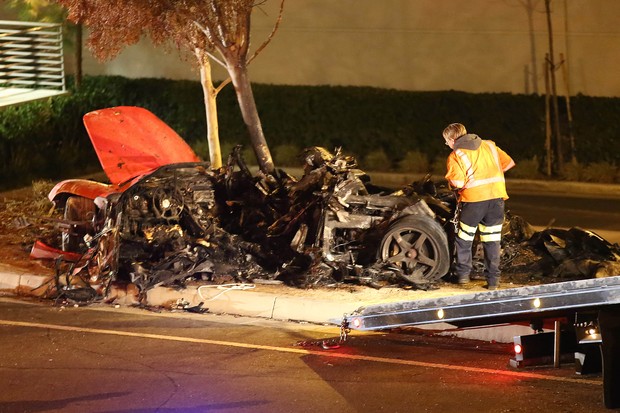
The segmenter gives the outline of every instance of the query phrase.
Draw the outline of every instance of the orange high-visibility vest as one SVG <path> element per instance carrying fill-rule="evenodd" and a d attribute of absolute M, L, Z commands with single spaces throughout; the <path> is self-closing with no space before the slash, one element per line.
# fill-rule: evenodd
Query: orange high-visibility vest
<path fill-rule="evenodd" d="M 505 185 L 504 172 L 516 165 L 511 157 L 489 140 L 482 140 L 480 147 L 476 150 L 462 149 L 455 149 L 449 156 L 447 162 L 447 172 L 446 177 L 451 187 L 460 190 L 459 201 L 466 202 L 475 202 L 499 198 L 508 199 Z"/>

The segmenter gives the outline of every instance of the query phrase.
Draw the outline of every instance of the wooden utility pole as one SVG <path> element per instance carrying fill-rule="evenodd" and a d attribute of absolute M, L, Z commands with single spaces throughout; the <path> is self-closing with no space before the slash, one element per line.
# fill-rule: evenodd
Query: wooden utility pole
<path fill-rule="evenodd" d="M 570 145 L 571 162 L 574 166 L 577 164 L 576 154 L 575 143 L 572 124 L 573 123 L 571 106 L 570 101 L 570 88 L 568 74 L 567 62 L 564 58 L 563 54 L 560 54 L 560 56 L 562 67 L 562 72 L 565 85 L 565 89 L 566 93 L 565 97 L 567 114 L 569 143 Z"/>
<path fill-rule="evenodd" d="M 569 25 L 569 21 L 568 0 L 564 0 L 564 27 L 565 49 L 565 57 L 560 54 L 560 58 L 562 61 L 563 78 L 564 78 L 566 94 L 566 99 L 568 122 L 568 131 L 570 146 L 571 164 L 576 165 L 577 163 L 575 142 L 575 138 L 573 132 L 573 123 L 572 112 L 570 104 L 570 90 L 569 59 L 569 32 L 570 34 Z"/>
<path fill-rule="evenodd" d="M 562 172 L 564 161 L 562 147 L 558 105 L 557 90 L 555 74 L 556 67 L 554 61 L 553 34 L 550 5 L 551 0 L 545 0 L 545 5 L 547 20 L 549 43 L 549 55 L 548 53 L 549 70 L 551 89 L 551 101 L 553 109 L 553 124 L 556 149 L 556 161 L 557 159 L 556 172 Z"/>
<path fill-rule="evenodd" d="M 553 152 L 551 141 L 552 134 L 551 131 L 550 97 L 550 68 L 549 55 L 546 54 L 544 63 L 545 95 L 545 130 L 546 134 L 545 145 L 546 156 L 545 169 L 546 176 L 552 176 Z"/>
<path fill-rule="evenodd" d="M 537 94 L 539 93 L 538 82 L 538 68 L 535 33 L 534 26 L 534 14 L 538 0 L 534 4 L 532 0 L 523 0 L 521 2 L 525 8 L 527 15 L 530 46 L 531 64 L 531 73 L 526 73 L 526 79 L 531 78 L 532 93 Z M 529 88 L 526 88 L 526 93 L 530 93 Z"/>

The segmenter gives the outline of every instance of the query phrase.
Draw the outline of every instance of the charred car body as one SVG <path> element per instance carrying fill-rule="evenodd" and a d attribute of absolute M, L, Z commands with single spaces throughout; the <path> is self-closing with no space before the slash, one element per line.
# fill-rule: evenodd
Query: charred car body
<path fill-rule="evenodd" d="M 298 180 L 280 170 L 274 176 L 252 175 L 236 149 L 225 167 L 214 170 L 204 163 L 174 131 L 149 111 L 135 107 L 117 107 L 92 112 L 84 115 L 84 123 L 110 184 L 80 179 L 61 181 L 50 191 L 49 198 L 65 215 L 57 226 L 63 230 L 58 250 L 37 241 L 31 255 L 36 258 L 59 257 L 57 279 L 64 278 L 63 290 L 87 289 L 91 297 L 105 297 L 112 281 L 136 284 L 143 291 L 155 285 L 179 283 L 192 278 L 213 279 L 221 275 L 244 280 L 261 278 L 283 280 L 291 284 L 306 286 L 322 282 L 354 281 L 377 286 L 395 279 L 420 286 L 435 282 L 448 272 L 450 262 L 447 235 L 441 224 L 446 222 L 448 208 L 435 200 L 429 204 L 414 192 L 393 194 L 369 184 L 366 174 L 357 169 L 353 158 L 319 148 L 310 148 L 305 153 L 305 174 Z"/>

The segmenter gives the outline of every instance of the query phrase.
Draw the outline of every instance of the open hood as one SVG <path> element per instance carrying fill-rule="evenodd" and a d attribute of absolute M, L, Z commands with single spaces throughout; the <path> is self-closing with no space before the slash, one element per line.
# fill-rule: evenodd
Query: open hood
<path fill-rule="evenodd" d="M 85 126 L 104 171 L 112 184 L 119 184 L 137 176 L 143 175 L 159 167 L 170 164 L 188 162 L 200 162 L 200 159 L 186 142 L 173 130 L 165 123 L 148 110 L 138 107 L 126 107 L 122 106 L 89 112 L 83 118 Z"/>

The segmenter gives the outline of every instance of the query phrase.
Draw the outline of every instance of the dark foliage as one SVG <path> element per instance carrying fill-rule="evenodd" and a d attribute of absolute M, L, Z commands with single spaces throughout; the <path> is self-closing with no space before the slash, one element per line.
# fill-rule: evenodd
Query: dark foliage
<path fill-rule="evenodd" d="M 318 145 L 333 149 L 338 146 L 361 159 L 370 152 L 383 149 L 394 167 L 410 151 L 421 151 L 431 160 L 448 154 L 441 138 L 442 127 L 451 122 L 463 122 L 470 131 L 495 141 L 518 161 L 544 154 L 544 97 L 530 95 L 492 94 L 475 94 L 453 91 L 431 92 L 413 92 L 362 87 L 294 86 L 255 84 L 253 89 L 267 140 L 271 148 L 289 143 L 301 148 Z M 203 98 L 199 82 L 161 79 L 131 79 L 120 77 L 86 77 L 78 91 L 72 91 L 69 95 L 0 110 L 0 185 L 3 189 L 27 185 L 34 179 L 59 179 L 101 170 L 82 123 L 82 115 L 93 110 L 120 105 L 143 106 L 159 116 L 191 144 L 207 138 Z M 572 98 L 573 125 L 578 161 L 585 164 L 598 161 L 606 161 L 616 165 L 620 163 L 620 99 L 580 96 Z M 249 139 L 232 87 L 227 87 L 217 96 L 221 143 L 249 145 Z"/>

